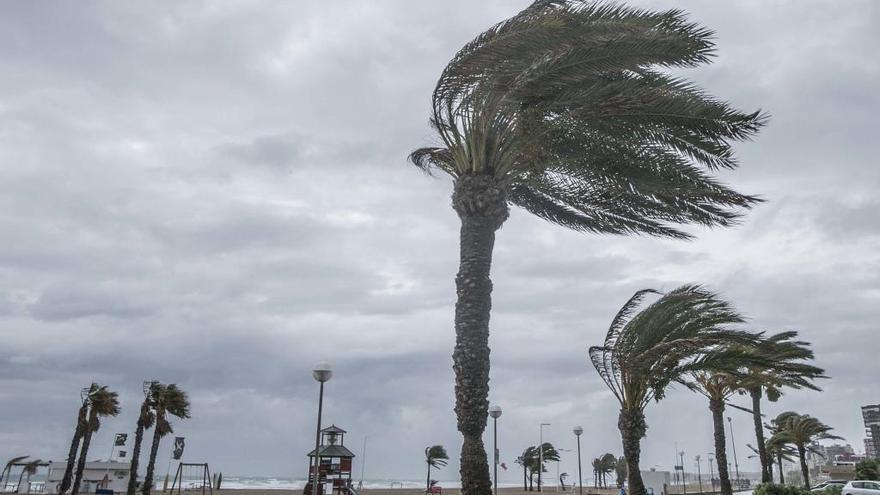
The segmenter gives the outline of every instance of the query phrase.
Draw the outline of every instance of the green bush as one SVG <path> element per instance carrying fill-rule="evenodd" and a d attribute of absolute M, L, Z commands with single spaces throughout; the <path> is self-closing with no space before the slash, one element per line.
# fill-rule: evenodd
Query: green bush
<path fill-rule="evenodd" d="M 754 495 L 810 495 L 810 491 L 802 487 L 790 485 L 783 485 L 772 483 L 764 483 L 756 486 L 754 490 Z"/>
<path fill-rule="evenodd" d="M 855 479 L 860 480 L 869 480 L 880 481 L 880 461 L 873 459 L 867 459 L 856 464 L 855 469 Z"/>
<path fill-rule="evenodd" d="M 841 485 L 829 485 L 819 494 L 823 495 L 841 495 L 842 487 Z"/>

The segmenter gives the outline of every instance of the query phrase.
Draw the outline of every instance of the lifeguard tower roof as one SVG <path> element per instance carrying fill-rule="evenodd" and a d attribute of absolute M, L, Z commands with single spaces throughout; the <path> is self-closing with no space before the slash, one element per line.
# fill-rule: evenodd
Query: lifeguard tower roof
<path fill-rule="evenodd" d="M 324 433 L 344 434 L 348 432 L 338 427 L 334 424 L 329 427 L 322 429 L 321 432 Z"/>
<path fill-rule="evenodd" d="M 356 456 L 353 453 L 343 445 L 322 445 L 319 450 L 319 456 L 325 458 L 332 458 L 336 457 L 345 458 L 352 458 Z M 307 455 L 310 457 L 314 457 L 315 450 L 313 450 Z"/>

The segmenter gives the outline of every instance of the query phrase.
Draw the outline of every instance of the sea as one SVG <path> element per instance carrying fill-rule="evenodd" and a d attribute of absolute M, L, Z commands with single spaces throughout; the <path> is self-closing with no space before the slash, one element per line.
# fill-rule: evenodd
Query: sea
<path fill-rule="evenodd" d="M 260 489 L 299 490 L 304 488 L 307 480 L 303 478 L 270 477 L 237 476 L 223 474 L 222 488 L 235 489 Z M 376 479 L 363 479 L 363 489 L 378 489 L 401 488 L 423 489 L 425 485 L 425 480 Z M 437 484 L 443 488 L 460 488 L 460 480 L 438 480 Z M 514 487 L 521 486 L 521 483 L 499 483 L 499 487 Z M 353 484 L 357 486 L 359 480 L 353 480 Z"/>

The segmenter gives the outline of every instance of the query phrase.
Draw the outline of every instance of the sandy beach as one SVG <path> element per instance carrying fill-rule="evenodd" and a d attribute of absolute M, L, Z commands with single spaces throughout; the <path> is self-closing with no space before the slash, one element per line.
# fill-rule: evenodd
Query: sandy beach
<path fill-rule="evenodd" d="M 302 495 L 302 490 L 274 489 L 222 489 L 223 494 L 228 495 Z M 360 492 L 361 495 L 424 495 L 424 490 L 409 488 L 398 488 L 392 489 L 365 489 Z M 525 491 L 519 488 L 499 488 L 499 495 L 536 495 L 540 492 L 535 491 L 531 492 Z M 613 495 L 617 493 L 617 489 L 598 490 L 584 486 L 584 495 L 590 494 Z M 457 488 L 443 489 L 444 494 L 455 495 L 459 495 L 461 491 Z M 549 495 L 553 495 L 559 493 L 571 493 L 570 491 L 564 492 L 557 492 L 554 487 L 541 492 Z"/>

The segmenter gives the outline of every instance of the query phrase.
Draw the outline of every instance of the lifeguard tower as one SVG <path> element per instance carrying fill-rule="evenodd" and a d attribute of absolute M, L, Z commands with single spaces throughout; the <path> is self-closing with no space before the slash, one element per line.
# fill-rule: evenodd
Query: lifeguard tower
<path fill-rule="evenodd" d="M 318 455 L 320 466 L 318 473 L 318 494 L 312 494 L 315 476 L 314 464 L 315 450 L 309 452 L 310 465 L 308 481 L 304 489 L 304 495 L 324 495 L 330 493 L 334 493 L 338 495 L 357 495 L 351 484 L 352 466 L 352 460 L 356 455 L 344 446 L 344 435 L 348 432 L 334 425 L 329 427 L 321 430 L 321 441 L 318 450 Z"/>

